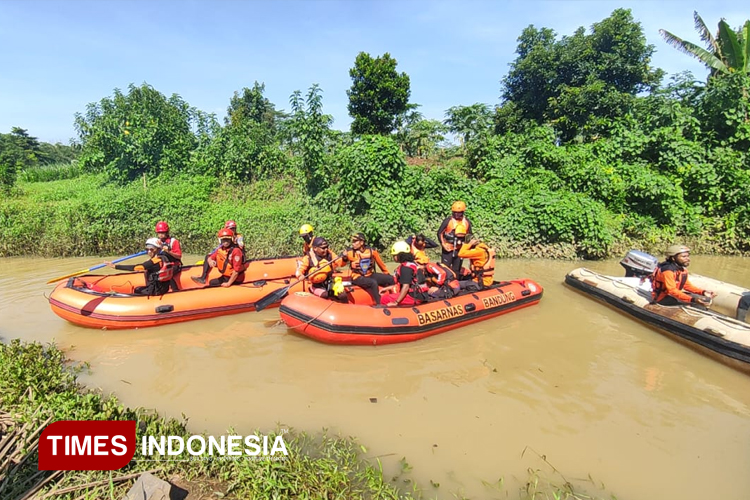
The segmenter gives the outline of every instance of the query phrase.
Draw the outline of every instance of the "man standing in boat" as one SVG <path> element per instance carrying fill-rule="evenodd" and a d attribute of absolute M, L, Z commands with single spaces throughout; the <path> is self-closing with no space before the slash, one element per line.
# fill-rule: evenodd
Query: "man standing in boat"
<path fill-rule="evenodd" d="M 462 201 L 457 201 L 452 204 L 452 215 L 444 220 L 438 230 L 437 235 L 442 248 L 441 261 L 453 270 L 456 275 L 459 275 L 462 264 L 462 259 L 457 255 L 456 238 L 456 232 L 460 231 L 464 234 L 471 233 L 472 225 L 468 218 L 465 217 L 466 204 Z"/>
<path fill-rule="evenodd" d="M 652 286 L 652 296 L 655 303 L 668 306 L 690 304 L 696 304 L 707 307 L 716 295 L 713 291 L 705 290 L 696 287 L 689 282 L 687 268 L 690 263 L 690 249 L 683 245 L 673 245 L 666 250 L 666 260 L 657 266 L 651 278 Z"/>

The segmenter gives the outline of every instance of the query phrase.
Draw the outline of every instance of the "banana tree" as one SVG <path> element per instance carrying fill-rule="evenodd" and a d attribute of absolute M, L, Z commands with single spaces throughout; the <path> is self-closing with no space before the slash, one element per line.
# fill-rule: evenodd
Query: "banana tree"
<path fill-rule="evenodd" d="M 736 33 L 725 20 L 721 19 L 718 25 L 718 31 L 716 35 L 712 35 L 702 18 L 694 11 L 695 28 L 698 32 L 701 39 L 706 45 L 705 49 L 691 42 L 685 40 L 663 29 L 658 30 L 667 43 L 684 53 L 696 58 L 711 69 L 711 76 L 739 72 L 747 74 L 750 69 L 750 20 L 745 21 L 743 27 Z"/>

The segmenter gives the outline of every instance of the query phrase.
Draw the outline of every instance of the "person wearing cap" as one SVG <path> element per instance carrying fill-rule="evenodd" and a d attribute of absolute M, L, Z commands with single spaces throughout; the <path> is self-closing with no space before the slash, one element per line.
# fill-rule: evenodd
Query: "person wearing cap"
<path fill-rule="evenodd" d="M 222 275 L 209 281 L 209 287 L 228 287 L 234 284 L 241 284 L 244 280 L 246 267 L 242 250 L 235 243 L 235 234 L 231 229 L 224 227 L 217 234 L 220 244 L 218 248 L 208 256 L 204 265 L 208 264 L 209 267 L 216 267 Z M 205 279 L 201 282 L 199 278 L 192 277 L 193 281 L 200 283 L 205 283 Z"/>
<path fill-rule="evenodd" d="M 353 234 L 351 238 L 352 247 L 346 251 L 342 257 L 343 263 L 349 263 L 352 276 L 352 283 L 366 290 L 373 298 L 375 305 L 380 303 L 380 298 L 379 286 L 390 286 L 394 284 L 393 278 L 390 274 L 378 251 L 368 246 L 366 240 L 364 233 L 359 232 Z M 383 273 L 375 272 L 376 265 Z"/>
<path fill-rule="evenodd" d="M 690 263 L 690 249 L 683 245 L 671 245 L 666 252 L 666 260 L 657 265 L 651 278 L 653 302 L 667 306 L 691 304 L 697 304 L 701 306 L 709 306 L 711 299 L 717 295 L 712 291 L 700 289 L 690 283 L 687 268 Z"/>
<path fill-rule="evenodd" d="M 332 277 L 335 269 L 339 267 L 340 258 L 329 248 L 329 244 L 325 238 L 318 236 L 313 239 L 311 243 L 311 249 L 302 259 L 296 273 L 296 278 L 301 279 L 306 278 L 310 284 L 309 292 L 323 298 L 329 298 L 329 289 L 332 284 Z"/>
<path fill-rule="evenodd" d="M 495 266 L 495 251 L 487 245 L 476 239 L 472 236 L 464 234 L 457 230 L 456 235 L 457 240 L 462 241 L 468 240 L 468 242 L 460 244 L 457 255 L 462 259 L 469 259 L 470 262 L 469 267 L 471 271 L 472 280 L 476 282 L 481 289 L 493 285 Z"/>
<path fill-rule="evenodd" d="M 466 208 L 466 204 L 462 201 L 457 201 L 452 204 L 452 215 L 443 220 L 437 232 L 438 240 L 442 246 L 441 261 L 451 268 L 455 274 L 459 275 L 462 264 L 462 259 L 457 255 L 456 244 L 456 232 L 462 229 L 464 234 L 470 233 L 472 228 L 471 221 L 464 215 Z"/>
<path fill-rule="evenodd" d="M 411 247 L 411 251 L 414 256 L 416 264 L 424 265 L 429 262 L 429 257 L 426 253 L 426 249 L 438 248 L 440 245 L 431 239 L 420 233 L 415 235 L 410 236 L 405 240 Z"/>
<path fill-rule="evenodd" d="M 388 307 L 417 305 L 429 300 L 428 291 L 423 272 L 414 261 L 414 257 L 411 252 L 409 244 L 404 241 L 396 241 L 391 248 L 391 254 L 395 260 L 399 265 L 394 274 L 394 285 L 388 288 L 392 291 L 382 294 L 380 304 Z"/>
<path fill-rule="evenodd" d="M 111 262 L 105 262 L 106 266 L 117 270 L 130 271 L 144 271 L 146 279 L 146 285 L 134 287 L 133 293 L 137 295 L 146 295 L 151 296 L 162 295 L 168 292 L 170 283 L 173 278 L 175 264 L 161 253 L 162 243 L 159 238 L 150 238 L 146 241 L 145 248 L 149 259 L 140 264 L 133 265 L 115 264 Z"/>
<path fill-rule="evenodd" d="M 303 255 L 307 255 L 311 249 L 311 244 L 314 238 L 314 228 L 309 224 L 304 224 L 300 227 L 299 234 L 304 241 L 303 248 Z"/>

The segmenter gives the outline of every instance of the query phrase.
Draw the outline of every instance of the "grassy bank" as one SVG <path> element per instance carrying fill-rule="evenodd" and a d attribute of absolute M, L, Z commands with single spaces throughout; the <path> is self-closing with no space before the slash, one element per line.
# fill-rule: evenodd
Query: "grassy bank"
<path fill-rule="evenodd" d="M 0 201 L 0 256 L 37 255 L 45 257 L 59 257 L 128 254 L 140 250 L 146 238 L 152 236 L 155 222 L 166 219 L 187 253 L 201 254 L 215 246 L 215 235 L 226 219 L 235 219 L 245 237 L 249 256 L 253 258 L 299 254 L 301 246 L 297 231 L 301 223 L 313 223 L 318 235 L 325 235 L 337 249 L 347 248 L 351 232 L 364 231 L 381 250 L 396 240 L 419 231 L 433 238 L 445 212 L 432 200 L 427 215 L 405 208 L 403 214 L 390 212 L 351 216 L 320 201 L 310 200 L 293 178 L 261 180 L 248 185 L 224 185 L 209 177 L 192 176 L 136 182 L 123 186 L 107 183 L 104 176 L 88 174 L 74 178 L 42 182 L 20 182 L 11 194 Z M 535 257 L 573 259 L 581 256 L 580 247 L 575 241 L 551 242 L 531 237 L 521 240 L 508 237 L 498 225 L 512 215 L 501 213 L 489 218 L 485 210 L 474 216 L 471 206 L 466 214 L 473 219 L 477 235 L 495 247 L 499 257 Z M 624 234 L 610 242 L 603 256 L 620 256 L 633 247 L 659 255 L 677 237 L 668 230 L 649 230 L 636 236 Z M 735 253 L 721 237 L 711 236 L 708 230 L 688 238 L 679 238 L 699 253 Z"/>

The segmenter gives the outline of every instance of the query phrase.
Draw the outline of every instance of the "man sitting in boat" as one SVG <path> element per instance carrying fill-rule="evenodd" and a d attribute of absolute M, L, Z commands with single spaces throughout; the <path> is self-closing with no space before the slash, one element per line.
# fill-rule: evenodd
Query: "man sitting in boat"
<path fill-rule="evenodd" d="M 690 263 L 690 249 L 683 245 L 674 245 L 667 248 L 665 261 L 657 265 L 651 278 L 652 286 L 652 296 L 655 303 L 668 306 L 681 305 L 691 303 L 707 307 L 716 295 L 713 291 L 705 290 L 696 287 L 689 282 L 687 268 Z"/>
<path fill-rule="evenodd" d="M 232 231 L 234 243 L 242 252 L 243 256 L 243 261 L 245 260 L 244 239 L 243 235 L 239 234 L 238 235 L 237 224 L 234 220 L 226 220 L 224 228 Z M 203 260 L 203 266 L 201 275 L 197 277 L 194 276 L 190 278 L 195 282 L 201 284 L 205 284 L 208 275 L 211 267 L 209 264 L 209 260 L 213 252 L 206 255 Z"/>
<path fill-rule="evenodd" d="M 218 278 L 215 278 L 209 281 L 209 287 L 228 287 L 234 284 L 240 284 L 244 282 L 246 265 L 244 261 L 244 256 L 242 250 L 236 245 L 234 232 L 230 229 L 225 227 L 216 234 L 219 239 L 220 245 L 214 252 L 210 254 L 206 260 L 209 267 L 216 267 L 222 275 Z M 194 281 L 199 281 L 194 277 Z"/>
<path fill-rule="evenodd" d="M 423 265 L 429 263 L 429 257 L 426 253 L 426 249 L 438 248 L 440 245 L 424 235 L 425 234 L 419 234 L 410 236 L 405 240 L 411 247 L 411 251 L 414 256 L 416 264 Z"/>
<path fill-rule="evenodd" d="M 459 250 L 457 255 L 460 259 L 470 259 L 470 268 L 472 275 L 472 280 L 478 284 L 480 289 L 487 287 L 492 285 L 494 279 L 495 251 L 486 244 L 481 242 L 473 237 L 467 238 L 467 235 L 457 230 L 456 234 L 456 238 Z M 468 243 L 460 243 L 468 239 Z"/>
<path fill-rule="evenodd" d="M 381 297 L 379 290 L 379 286 L 390 286 L 394 284 L 394 280 L 382 259 L 378 251 L 368 246 L 366 242 L 366 238 L 363 233 L 359 232 L 353 234 L 351 238 L 352 247 L 346 251 L 342 258 L 343 263 L 349 263 L 352 276 L 352 283 L 366 290 L 372 297 L 375 304 L 379 304 Z M 376 272 L 376 265 L 383 273 Z"/>
<path fill-rule="evenodd" d="M 170 230 L 168 223 L 164 221 L 159 221 L 155 227 L 156 234 L 161 244 L 161 250 L 160 254 L 167 257 L 168 260 L 174 263 L 174 272 L 175 276 L 181 269 L 182 265 L 182 252 L 179 240 L 173 237 L 169 234 Z M 170 285 L 173 291 L 178 291 L 178 286 L 176 280 L 172 279 Z"/>
<path fill-rule="evenodd" d="M 394 259 L 399 265 L 394 274 L 394 278 L 395 284 L 387 289 L 393 289 L 390 292 L 382 295 L 380 303 L 390 307 L 402 305 L 406 306 L 419 304 L 428 300 L 428 288 L 425 282 L 424 275 L 415 262 L 409 244 L 404 241 L 397 241 L 392 246 L 391 253 Z"/>
<path fill-rule="evenodd" d="M 461 290 L 461 285 L 455 274 L 451 268 L 441 262 L 428 262 L 421 266 L 425 276 L 425 282 L 429 289 L 428 293 L 431 299 L 446 299 L 451 298 L 459 294 Z"/>
<path fill-rule="evenodd" d="M 175 264 L 168 259 L 165 255 L 161 254 L 162 242 L 157 238 L 149 238 L 146 242 L 146 249 L 149 259 L 142 263 L 137 265 L 114 264 L 111 262 L 105 262 L 106 266 L 117 270 L 130 271 L 144 271 L 146 278 L 146 285 L 135 287 L 133 293 L 137 295 L 146 295 L 151 296 L 162 295 L 168 292 L 171 280 L 172 281 Z"/>
<path fill-rule="evenodd" d="M 340 267 L 338 263 L 341 259 L 329 248 L 329 244 L 325 238 L 319 236 L 312 239 L 312 248 L 302 259 L 301 263 L 296 272 L 296 277 L 299 279 L 307 278 L 310 284 L 310 292 L 322 298 L 335 298 L 343 301 L 346 300 L 345 292 L 336 296 L 331 289 L 333 282 L 333 274 L 335 269 Z"/>

